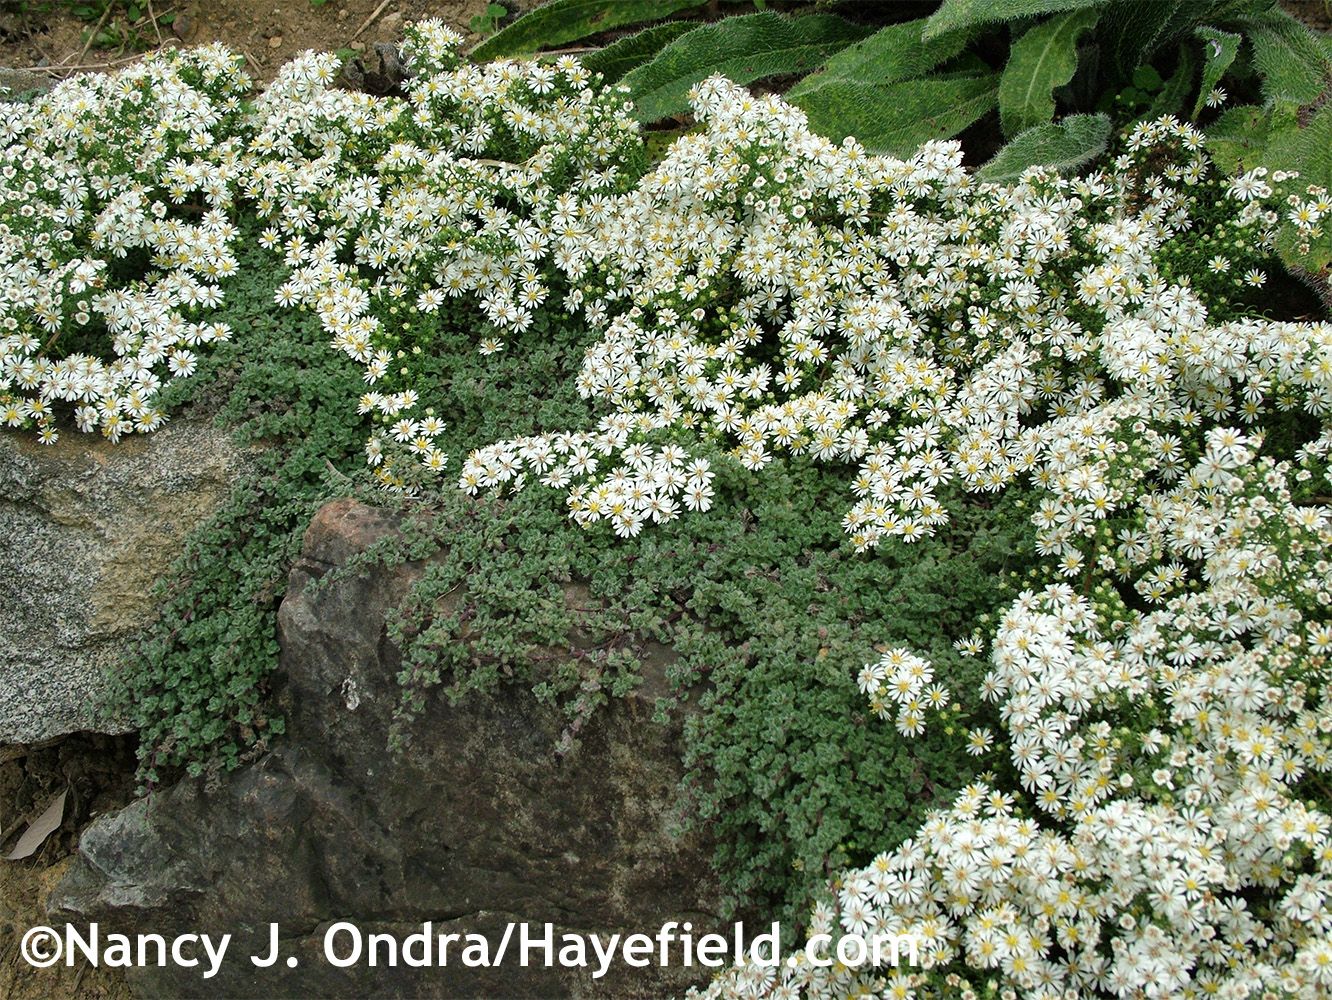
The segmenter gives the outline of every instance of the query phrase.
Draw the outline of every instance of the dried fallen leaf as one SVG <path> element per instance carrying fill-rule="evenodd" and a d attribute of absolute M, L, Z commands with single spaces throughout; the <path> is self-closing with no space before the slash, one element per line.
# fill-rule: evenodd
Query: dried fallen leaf
<path fill-rule="evenodd" d="M 58 829 L 62 822 L 68 788 L 57 796 L 39 817 L 32 822 L 20 838 L 11 852 L 6 856 L 6 860 L 20 860 L 28 857 L 37 851 L 51 833 Z"/>

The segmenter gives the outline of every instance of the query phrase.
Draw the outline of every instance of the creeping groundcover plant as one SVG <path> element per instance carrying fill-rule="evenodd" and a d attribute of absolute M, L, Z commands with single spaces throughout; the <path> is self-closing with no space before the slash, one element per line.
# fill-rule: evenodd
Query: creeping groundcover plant
<path fill-rule="evenodd" d="M 237 267 L 236 240 L 256 238 L 284 275 L 273 307 L 312 310 L 331 344 L 363 370 L 362 394 L 344 405 L 363 424 L 367 466 L 397 496 L 555 490 L 576 523 L 628 538 L 713 508 L 723 467 L 762 476 L 775 463 L 806 461 L 846 471 L 837 516 L 860 559 L 936 535 L 959 507 L 1020 489 L 1034 558 L 1012 603 L 956 642 L 961 653 L 989 663 L 979 690 L 961 690 L 916 649 L 889 647 L 852 677 L 871 714 L 909 739 L 941 725 L 975 757 L 975 776 L 950 805 L 913 818 L 914 836 L 831 878 L 805 923 L 807 933 L 913 934 L 921 944 L 916 967 L 823 966 L 798 949 L 777 967 L 740 966 L 715 979 L 703 997 L 1332 996 L 1332 560 L 1326 472 L 1332 444 L 1332 324 L 1271 319 L 1279 228 L 1319 239 L 1332 194 L 1281 170 L 1219 175 L 1196 128 L 1168 117 L 1131 126 L 1114 156 L 1079 177 L 1034 167 L 1013 183 L 982 183 L 964 167 L 957 143 L 929 143 L 905 161 L 814 135 L 800 110 L 714 77 L 692 93 L 695 125 L 652 163 L 624 97 L 574 60 L 468 64 L 452 31 L 428 20 L 407 29 L 405 94 L 380 98 L 334 88 L 336 57 L 307 53 L 253 99 L 239 59 L 218 47 L 158 55 L 115 75 L 77 77 L 30 103 L 0 103 L 0 411 L 6 424 L 51 443 L 64 424 L 113 439 L 163 423 L 162 388 L 192 374 L 208 345 L 246 336 L 215 320 Z M 442 322 L 471 324 L 473 350 L 491 360 L 546 313 L 573 317 L 587 332 L 575 388 L 593 419 L 446 455 L 449 388 L 432 380 L 431 350 Z"/>

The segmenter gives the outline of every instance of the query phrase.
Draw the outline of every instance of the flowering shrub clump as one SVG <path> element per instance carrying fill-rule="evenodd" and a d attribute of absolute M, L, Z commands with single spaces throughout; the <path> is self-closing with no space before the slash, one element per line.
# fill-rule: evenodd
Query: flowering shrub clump
<path fill-rule="evenodd" d="M 1259 439 L 1220 428 L 1208 432 L 1204 454 L 1173 489 L 1142 492 L 1135 502 L 1145 539 L 1132 558 L 1135 588 L 1148 608 L 1129 612 L 1114 586 L 1100 585 L 1087 595 L 1061 582 L 1019 595 L 995 632 L 985 693 L 999 704 L 1018 787 L 1006 790 L 984 781 L 965 788 L 951 808 L 932 813 L 914 838 L 841 879 L 835 905 L 817 909 L 812 924 L 819 931 L 914 933 L 920 942 L 923 970 L 820 969 L 800 959 L 776 976 L 749 969 L 711 987 L 712 996 L 806 995 L 982 996 L 988 983 L 1022 997 L 1263 995 L 1320 996 L 1332 989 L 1332 824 L 1323 776 L 1332 770 L 1332 705 L 1326 693 L 1332 530 L 1326 509 L 1295 502 L 1290 464 L 1258 456 Z M 862 686 L 891 695 L 926 667 L 904 650 L 893 653 L 897 674 L 867 667 Z M 991 737 L 980 733 L 974 743 L 983 753 Z"/>
<path fill-rule="evenodd" d="M 231 336 L 227 327 L 207 320 L 206 312 L 222 300 L 221 282 L 237 271 L 230 245 L 237 231 L 230 211 L 244 147 L 244 119 L 240 98 L 251 87 L 238 58 L 219 46 L 156 55 L 119 74 L 80 76 L 64 82 L 32 104 L 0 103 L 0 421 L 11 427 L 34 428 L 44 444 L 57 440 L 56 416 L 69 405 L 80 431 L 98 430 L 113 442 L 125 434 L 154 430 L 166 419 L 155 398 L 163 384 L 194 372 L 197 348 Z"/>
<path fill-rule="evenodd" d="M 844 525 L 858 549 L 928 535 L 947 515 L 938 495 L 943 484 L 992 493 L 1037 468 L 1057 421 L 1118 396 L 1176 400 L 1200 415 L 1254 420 L 1265 402 L 1305 379 L 1299 350 L 1272 355 L 1271 343 L 1300 335 L 1261 323 L 1211 325 L 1212 316 L 1229 317 L 1265 283 L 1282 176 L 1249 175 L 1230 185 L 1211 176 L 1198 131 L 1168 119 L 1138 128 L 1114 169 L 1073 180 L 1033 171 L 1018 185 L 979 184 L 963 170 L 957 144 L 927 143 L 909 162 L 867 155 L 851 138 L 839 146 L 810 133 L 800 112 L 773 97 L 758 99 L 722 79 L 701 86 L 694 106 L 705 131 L 677 140 L 661 163 L 615 206 L 586 252 L 607 277 L 585 297 L 588 320 L 606 332 L 586 360 L 579 389 L 612 409 L 594 434 L 554 435 L 497 444 L 468 458 L 461 485 L 474 491 L 515 480 L 527 469 L 554 484 L 574 483 L 568 502 L 579 521 L 609 519 L 622 534 L 673 514 L 682 483 L 692 507 L 707 508 L 706 471 L 658 461 L 648 443 L 664 437 L 683 445 L 702 436 L 729 440 L 744 467 L 761 470 L 780 451 L 860 466 Z M 1296 196 L 1287 212 L 1309 214 Z"/>
<path fill-rule="evenodd" d="M 408 30 L 409 95 L 383 99 L 334 90 L 335 58 L 306 54 L 248 108 L 238 61 L 216 48 L 155 59 L 123 74 L 66 83 L 37 105 L 0 110 L 0 414 L 52 441 L 59 404 L 112 439 L 159 424 L 158 388 L 195 368 L 194 347 L 229 335 L 205 313 L 220 302 L 239 215 L 251 206 L 286 268 L 275 301 L 312 309 L 335 348 L 361 365 L 364 395 L 346 405 L 370 419 L 367 459 L 385 485 L 414 487 L 446 466 L 444 417 L 421 400 L 448 398 L 429 373 L 485 379 L 431 360 L 471 315 L 476 349 L 495 366 L 506 337 L 529 346 L 553 313 L 579 313 L 592 335 L 575 386 L 597 417 L 507 423 L 463 462 L 458 485 L 472 494 L 537 483 L 564 491 L 574 522 L 605 523 L 671 569 L 674 617 L 710 599 L 686 588 L 695 565 L 653 556 L 645 526 L 711 508 L 723 482 L 767 469 L 780 454 L 853 471 L 828 531 L 859 551 L 935 536 L 967 496 L 1029 514 L 1034 576 L 992 625 L 959 640 L 958 651 L 989 660 L 966 750 L 995 764 L 907 840 L 840 876 L 810 922 L 814 932 L 917 934 L 920 969 L 822 967 L 798 954 L 780 969 L 737 968 L 709 986 L 706 996 L 1228 996 L 1332 994 L 1332 711 L 1327 700 L 1332 526 L 1322 496 L 1332 444 L 1332 325 L 1262 319 L 1276 231 L 1286 225 L 1314 240 L 1331 205 L 1327 191 L 1279 171 L 1216 177 L 1198 131 L 1170 118 L 1135 126 L 1120 157 L 1082 178 L 1033 169 L 1014 184 L 980 183 L 963 168 L 957 144 L 929 143 L 907 160 L 868 155 L 854 139 L 835 144 L 810 132 L 800 111 L 716 79 L 696 90 L 698 126 L 646 173 L 641 138 L 623 103 L 572 60 L 468 66 L 439 21 Z M 922 734 L 933 709 L 958 717 L 970 693 L 914 648 L 891 648 L 857 678 L 872 711 L 909 738 Z M 431 659 L 461 621 L 434 621 L 434 591 L 403 622 L 413 684 L 439 683 Z M 628 684 L 632 658 L 609 655 L 563 681 L 599 696 L 602 672 Z M 532 608 L 523 586 L 492 602 L 495 622 Z M 795 610 L 827 581 L 792 570 Z M 742 660 L 713 690 L 744 691 L 744 676 L 767 674 Z M 552 589 L 544 620 L 557 640 L 569 617 Z M 710 600 L 738 618 L 754 607 L 730 590 Z M 728 656 L 694 635 L 698 671 Z M 810 656 L 861 647 L 848 627 Z M 459 561 L 432 582 L 452 588 L 472 564 Z M 308 451 L 302 475 L 322 474 L 323 452 Z M 817 761 L 829 743 L 796 727 Z M 769 645 L 794 656 L 782 620 Z M 787 683 L 784 705 L 816 695 Z M 806 569 L 818 560 L 801 547 L 788 560 Z"/>
<path fill-rule="evenodd" d="M 555 261 L 565 272 L 579 273 L 607 200 L 631 184 L 643 145 L 624 100 L 595 86 L 591 75 L 569 56 L 550 64 L 506 61 L 475 67 L 457 53 L 462 37 L 436 21 L 409 27 L 404 52 L 412 76 L 406 101 L 332 89 L 338 65 L 334 56 L 309 54 L 289 64 L 257 104 L 257 134 L 245 184 L 269 224 L 263 243 L 281 249 L 292 276 L 277 294 L 280 305 L 306 304 L 316 308 L 335 345 L 364 366 L 368 389 L 357 406 L 379 425 L 366 446 L 370 463 L 390 486 L 404 484 L 394 458 L 407 456 L 438 473 L 446 458 L 436 443 L 444 424 L 434 413 L 420 414 L 411 356 L 429 347 L 443 303 L 466 296 L 478 300 L 482 354 L 500 351 L 504 334 L 526 330 L 552 291 L 546 276 Z"/>

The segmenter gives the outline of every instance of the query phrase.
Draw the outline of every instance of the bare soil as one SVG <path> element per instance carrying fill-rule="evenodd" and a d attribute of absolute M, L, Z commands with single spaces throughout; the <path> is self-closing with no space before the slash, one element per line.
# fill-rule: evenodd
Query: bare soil
<path fill-rule="evenodd" d="M 51 924 L 46 912 L 46 898 L 71 865 L 80 833 L 96 816 L 117 810 L 129 801 L 134 791 L 135 752 L 133 738 L 78 734 L 43 748 L 0 747 L 0 859 L 9 853 L 27 826 L 62 791 L 66 792 L 63 821 L 32 855 L 21 860 L 0 860 L 0 996 L 9 1000 L 52 1000 L 77 997 L 81 1000 L 129 1000 L 131 995 L 120 972 L 93 968 L 81 962 L 70 968 L 61 964 L 49 969 L 31 968 L 19 953 L 22 937 L 31 928 Z"/>
<path fill-rule="evenodd" d="M 54 76 L 85 69 L 113 68 L 139 56 L 140 49 L 219 42 L 244 55 L 250 74 L 260 81 L 271 79 L 282 64 L 303 51 L 366 50 L 378 42 L 396 42 L 406 22 L 436 16 L 471 38 L 470 20 L 486 10 L 487 0 L 331 0 L 317 5 L 310 0 L 276 0 L 270 3 L 251 0 L 172 0 L 139 1 L 145 12 L 134 31 L 139 40 L 101 49 L 87 44 L 95 26 L 58 6 L 43 14 L 33 0 L 0 0 L 0 66 L 25 69 L 52 68 Z M 106 26 L 113 28 L 124 24 L 123 5 L 115 6 Z M 169 26 L 159 22 L 168 12 L 176 15 Z"/>

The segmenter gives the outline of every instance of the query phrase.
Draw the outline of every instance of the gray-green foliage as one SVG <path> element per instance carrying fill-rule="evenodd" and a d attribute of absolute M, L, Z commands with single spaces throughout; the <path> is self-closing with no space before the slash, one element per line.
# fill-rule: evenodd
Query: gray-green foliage
<path fill-rule="evenodd" d="M 1059 14 L 1035 25 L 1014 42 L 1000 80 L 998 97 L 1001 120 L 1005 134 L 1011 136 L 1054 120 L 1056 107 L 1053 92 L 1071 80 L 1077 68 L 1077 45 L 1079 38 L 1096 24 L 1100 13 L 1095 8 L 1084 8 Z"/>
<path fill-rule="evenodd" d="M 1104 114 L 1067 116 L 1057 123 L 1047 123 L 1032 127 L 1018 135 L 976 172 L 982 180 L 1001 182 L 1017 180 L 1032 164 L 1041 164 L 1065 172 L 1083 167 L 1105 152 L 1113 129 L 1110 119 Z"/>
<path fill-rule="evenodd" d="M 787 94 L 791 99 L 832 77 L 860 83 L 883 85 L 924 75 L 940 64 L 959 54 L 970 40 L 970 33 L 963 31 L 951 32 L 938 37 L 923 39 L 922 34 L 926 23 L 923 18 L 887 26 L 855 44 L 848 46 L 826 60 L 816 73 L 797 83 Z"/>
<path fill-rule="evenodd" d="M 1319 185 L 1332 192 L 1332 103 L 1319 109 L 1304 127 L 1287 121 L 1275 126 L 1264 122 L 1259 125 L 1262 143 L 1257 160 L 1270 169 L 1297 169 L 1302 183 Z M 1322 294 L 1327 295 L 1328 274 L 1332 269 L 1332 239 L 1323 227 L 1315 238 L 1306 242 L 1298 237 L 1293 227 L 1287 227 L 1279 236 L 1278 247 L 1287 263 L 1299 270 L 1322 277 Z"/>
<path fill-rule="evenodd" d="M 872 151 L 906 156 L 927 140 L 950 138 L 994 108 L 997 101 L 997 76 L 991 73 L 983 76 L 925 77 L 879 86 L 837 77 L 822 78 L 804 90 L 794 101 L 806 114 L 813 129 L 837 141 L 851 134 Z"/>
<path fill-rule="evenodd" d="M 730 18 L 696 28 L 666 45 L 654 59 L 626 74 L 622 82 L 629 87 L 640 120 L 653 121 L 688 111 L 688 90 L 706 78 L 718 73 L 743 84 L 773 76 L 808 72 L 834 53 L 863 37 L 867 31 L 836 16 L 816 14 L 793 18 L 768 11 Z"/>
<path fill-rule="evenodd" d="M 658 52 L 681 35 L 698 27 L 697 23 L 686 21 L 670 21 L 653 26 L 618 40 L 581 58 L 583 65 L 591 71 L 601 73 L 607 83 L 617 82 L 631 70 L 655 57 Z"/>
<path fill-rule="evenodd" d="M 805 77 L 787 92 L 787 99 L 805 111 L 813 129 L 836 140 L 852 134 L 872 151 L 906 155 L 926 140 L 950 137 L 993 109 L 997 98 L 997 79 L 985 66 L 968 65 L 947 74 L 929 72 L 959 55 L 970 39 L 965 30 L 922 41 L 924 18 L 886 27 L 829 58 L 816 74 Z"/>
<path fill-rule="evenodd" d="M 664 18 L 681 11 L 701 6 L 706 0 L 550 0 L 514 22 L 480 44 L 472 53 L 473 59 L 484 60 L 525 54 L 584 38 L 597 33 L 620 27 Z"/>
<path fill-rule="evenodd" d="M 1327 51 L 1306 28 L 1284 12 L 1274 10 L 1244 19 L 1243 28 L 1253 47 L 1253 62 L 1262 82 L 1263 93 L 1267 102 L 1277 107 L 1295 107 L 1315 102 L 1323 95 L 1332 79 L 1329 75 Z"/>
<path fill-rule="evenodd" d="M 955 31 L 980 27 L 1040 15 L 1105 6 L 1105 0 L 944 0 L 938 11 L 929 18 L 922 36 L 927 40 Z"/>
<path fill-rule="evenodd" d="M 684 30 L 673 26 L 655 27 L 613 44 L 606 54 L 607 71 L 629 87 L 643 120 L 680 115 L 689 86 L 715 72 L 744 83 L 775 75 L 805 75 L 788 90 L 788 100 L 805 110 L 814 129 L 837 140 L 852 133 L 873 150 L 902 154 L 924 139 L 954 137 L 997 107 L 1005 138 L 1025 137 L 995 160 L 1006 174 L 1038 162 L 1075 170 L 1100 146 L 1089 120 L 1072 123 L 1067 130 L 1030 132 L 1068 115 L 1104 112 L 1119 124 L 1169 113 L 1196 119 L 1206 113 L 1208 96 L 1224 83 L 1252 91 L 1270 108 L 1289 111 L 1317 103 L 1328 90 L 1332 45 L 1275 6 L 1275 0 L 1197 0 L 1188 4 L 1148 0 L 945 0 L 932 15 L 889 24 L 851 44 L 827 45 L 826 20 L 812 16 L 783 19 L 772 13 L 734 17 Z M 1122 93 L 1139 95 L 1127 105 L 1097 99 Z M 1137 86 L 1144 73 L 1155 81 L 1146 91 Z M 863 18 L 864 8 L 846 7 Z"/>
<path fill-rule="evenodd" d="M 1194 33 L 1203 43 L 1203 58 L 1202 81 L 1190 116 L 1195 119 L 1200 115 L 1207 97 L 1220 83 L 1222 78 L 1237 56 L 1242 38 L 1239 33 L 1223 31 L 1209 26 L 1199 26 Z"/>
<path fill-rule="evenodd" d="M 1235 39 L 1211 28 L 1199 28 L 1198 35 L 1205 47 L 1205 59 L 1214 59 L 1228 68 L 1248 63 L 1260 82 L 1256 102 L 1227 108 L 1205 127 L 1209 150 L 1221 168 L 1236 173 L 1260 167 L 1298 171 L 1304 182 L 1332 187 L 1332 113 L 1327 102 L 1332 93 L 1332 39 L 1313 33 L 1282 10 L 1268 9 L 1235 20 Z M 1328 271 L 1332 266 L 1332 239 L 1323 227 L 1310 238 L 1297 238 L 1293 227 L 1287 227 L 1277 243 L 1286 264 L 1299 272 L 1320 276 L 1325 295 Z M 1208 92 L 1220 76 L 1204 62 L 1203 90 Z"/>
<path fill-rule="evenodd" d="M 1274 0 L 1191 0 L 1187 2 L 1161 2 L 1157 0 L 1104 0 L 1098 5 L 1103 11 L 1098 36 L 1102 59 L 1109 77 L 1128 78 L 1136 68 L 1149 62 L 1159 54 L 1167 52 L 1179 41 L 1190 37 L 1195 26 L 1203 24 L 1226 24 L 1241 16 L 1274 7 Z"/>

